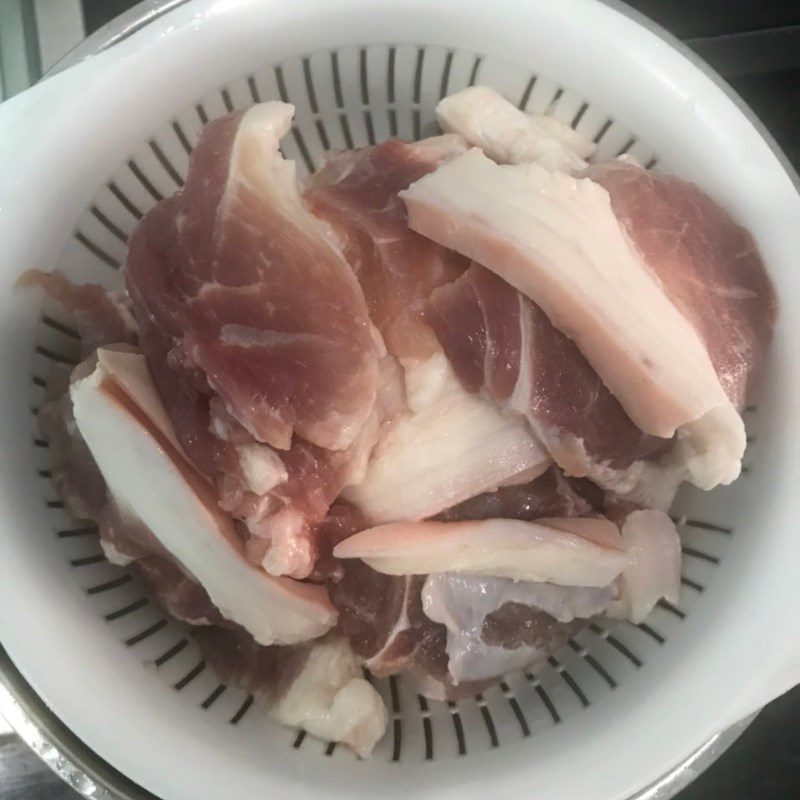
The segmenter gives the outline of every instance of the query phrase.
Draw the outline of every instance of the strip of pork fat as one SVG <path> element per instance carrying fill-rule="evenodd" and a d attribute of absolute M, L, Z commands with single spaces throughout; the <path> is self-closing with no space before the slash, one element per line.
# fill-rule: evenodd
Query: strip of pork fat
<path fill-rule="evenodd" d="M 436 109 L 437 120 L 443 130 L 463 136 L 470 144 L 480 148 L 487 156 L 500 163 L 520 163 L 535 162 L 548 169 L 555 169 L 567 172 L 579 172 L 587 167 L 586 159 L 594 153 L 596 146 L 572 128 L 554 117 L 542 114 L 529 115 L 519 109 L 489 86 L 475 86 L 441 99 Z"/>
<path fill-rule="evenodd" d="M 338 544 L 332 552 L 338 559 L 360 558 L 376 570 L 392 575 L 413 575 L 446 572 L 511 578 L 517 580 L 555 583 L 568 586 L 606 587 L 621 573 L 627 561 L 617 525 L 605 519 L 593 518 L 546 518 L 532 522 L 504 519 L 456 522 L 437 522 L 433 521 L 390 523 L 362 531 Z"/>
<path fill-rule="evenodd" d="M 362 675 L 361 663 L 344 639 L 332 635 L 318 641 L 289 647 L 261 647 L 242 631 L 211 628 L 197 631 L 196 636 L 204 657 L 223 682 L 231 684 L 254 696 L 273 718 L 283 724 L 304 730 L 327 741 L 342 742 L 363 757 L 368 756 L 385 731 L 388 715 L 380 695 Z"/>
<path fill-rule="evenodd" d="M 635 623 L 642 622 L 662 597 L 675 605 L 679 600 L 682 555 L 680 537 L 673 522 L 668 515 L 660 511 L 642 509 L 630 511 L 622 518 L 621 535 L 628 561 L 617 583 L 618 595 L 609 612 L 612 616 L 628 619 Z"/>
<path fill-rule="evenodd" d="M 421 519 L 435 515 L 465 500 L 508 483 L 522 483 L 546 471 L 551 462 L 549 455 L 534 437 L 523 419 L 503 411 L 492 401 L 464 391 L 444 353 L 438 352 L 422 363 L 406 363 L 406 389 L 410 411 L 400 414 L 387 429 L 373 452 L 362 482 L 346 488 L 343 496 L 360 508 L 371 523 Z"/>
<path fill-rule="evenodd" d="M 673 304 L 613 213 L 608 192 L 595 182 L 545 170 L 537 164 L 497 165 L 475 148 L 414 183 L 402 196 L 406 203 L 411 227 L 443 245 L 451 247 L 491 269 L 537 303 L 555 326 L 571 338 L 638 427 L 646 433 L 667 439 L 677 433 L 688 478 L 705 490 L 736 479 L 745 445 L 744 423 L 724 391 L 704 343 L 688 319 Z"/>

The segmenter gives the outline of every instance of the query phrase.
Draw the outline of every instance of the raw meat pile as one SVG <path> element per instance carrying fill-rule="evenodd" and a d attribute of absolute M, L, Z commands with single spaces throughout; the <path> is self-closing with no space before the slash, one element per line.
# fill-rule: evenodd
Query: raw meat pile
<path fill-rule="evenodd" d="M 707 490 L 737 478 L 745 445 L 741 411 L 750 378 L 771 338 L 777 302 L 752 237 L 696 186 L 646 170 L 629 158 L 589 164 L 595 146 L 552 117 L 525 115 L 489 88 L 475 87 L 441 101 L 437 112 L 444 135 L 414 143 L 397 141 L 331 154 L 302 188 L 278 144 L 291 125 L 293 107 L 272 101 L 209 123 L 194 151 L 186 185 L 146 214 L 128 244 L 124 297 L 69 283 L 57 273 L 26 275 L 71 312 L 82 336 L 84 362 L 53 381 L 39 420 L 54 449 L 53 479 L 73 514 L 98 521 L 105 554 L 114 564 L 133 564 L 166 612 L 198 628 L 197 640 L 221 677 L 256 695 L 276 719 L 368 754 L 385 730 L 388 712 L 362 669 L 378 677 L 406 671 L 429 698 L 452 699 L 479 692 L 508 671 L 537 665 L 592 619 L 605 614 L 640 622 L 662 597 L 677 603 L 681 554 L 679 536 L 666 512 L 681 481 Z"/>

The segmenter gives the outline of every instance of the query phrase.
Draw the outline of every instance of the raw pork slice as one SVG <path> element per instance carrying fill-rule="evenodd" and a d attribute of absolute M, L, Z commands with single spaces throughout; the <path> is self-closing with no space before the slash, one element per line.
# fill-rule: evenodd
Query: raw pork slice
<path fill-rule="evenodd" d="M 107 503 L 105 483 L 75 423 L 68 391 L 71 371 L 66 365 L 54 363 L 46 376 L 47 385 L 37 415 L 37 426 L 42 436 L 49 444 L 51 478 L 59 495 L 72 515 L 79 519 L 97 519 Z M 21 288 L 38 287 L 61 307 L 70 323 L 79 335 L 82 358 L 90 357 L 98 347 L 112 345 L 117 347 L 135 344 L 137 339 L 136 324 L 124 300 L 100 286 L 92 284 L 76 285 L 57 271 L 47 273 L 34 269 L 22 274 L 16 285 Z M 87 366 L 82 369 L 87 375 L 91 368 Z"/>
<path fill-rule="evenodd" d="M 351 475 L 353 451 L 359 447 L 357 442 L 345 451 L 332 451 L 317 447 L 295 436 L 289 450 L 279 451 L 259 442 L 227 413 L 219 398 L 202 387 L 205 381 L 196 369 L 173 367 L 170 362 L 170 340 L 143 318 L 141 329 L 141 342 L 148 359 L 148 365 L 180 445 L 198 469 L 214 481 L 220 507 L 243 522 L 251 539 L 246 553 L 253 564 L 262 564 L 266 558 L 269 571 L 273 574 L 304 578 L 312 571 L 316 555 L 314 529 Z"/>
<path fill-rule="evenodd" d="M 691 322 L 704 341 L 721 383 L 734 405 L 740 409 L 744 406 L 749 378 L 765 352 L 771 338 L 777 311 L 776 295 L 752 235 L 733 220 L 727 212 L 693 184 L 617 161 L 592 166 L 585 174 L 608 191 L 614 213 L 672 301 Z"/>
<path fill-rule="evenodd" d="M 30 269 L 17 280 L 17 287 L 23 288 L 38 287 L 44 290 L 45 294 L 57 302 L 68 315 L 80 338 L 82 358 L 88 357 L 99 347 L 112 344 L 135 344 L 137 339 L 137 326 L 130 309 L 127 299 L 96 284 L 74 284 L 57 270 L 47 273 L 37 269 Z"/>
<path fill-rule="evenodd" d="M 512 410 L 526 416 L 535 433 L 557 463 L 569 475 L 587 477 L 604 488 L 644 504 L 667 508 L 683 471 L 659 465 L 654 459 L 668 448 L 663 439 L 642 433 L 628 416 L 572 341 L 554 327 L 534 303 L 490 271 L 474 263 L 459 279 L 432 292 L 426 318 L 435 331 L 463 386 L 470 391 L 483 393 Z"/>
<path fill-rule="evenodd" d="M 498 166 L 475 148 L 422 178 L 404 192 L 411 227 L 445 246 L 451 247 L 491 269 L 533 300 L 545 312 L 554 326 L 570 337 L 637 426 L 646 433 L 667 439 L 677 433 L 688 478 L 705 490 L 736 479 L 745 445 L 744 424 L 723 388 L 701 336 L 663 290 L 655 271 L 635 248 L 612 210 L 609 193 L 595 182 L 545 170 L 536 164 Z"/>
<path fill-rule="evenodd" d="M 414 143 L 391 140 L 376 146 L 358 150 L 329 153 L 321 169 L 312 176 L 306 198 L 312 211 L 331 224 L 342 244 L 344 254 L 352 267 L 364 292 L 372 320 L 380 330 L 390 354 L 398 358 L 426 359 L 439 348 L 422 317 L 423 305 L 433 289 L 455 279 L 468 265 L 467 259 L 408 229 L 406 209 L 397 194 L 416 180 L 466 149 L 463 140 L 455 136 L 440 136 Z"/>
<path fill-rule="evenodd" d="M 141 345 L 181 446 L 195 465 L 215 482 L 220 506 L 245 524 L 249 537 L 247 556 L 273 574 L 304 578 L 312 571 L 317 552 L 313 529 L 374 443 L 363 438 L 372 431 L 378 380 L 378 348 L 360 287 L 325 226 L 308 212 L 296 186 L 293 163 L 282 160 L 277 143 L 291 122 L 291 105 L 268 103 L 208 124 L 194 152 L 185 188 L 150 211 L 133 235 L 127 263 L 127 282 L 141 326 Z"/>
<path fill-rule="evenodd" d="M 540 662 L 565 643 L 582 625 L 575 620 L 586 620 L 602 613 L 608 608 L 614 596 L 613 587 L 595 588 L 561 586 L 544 583 L 518 582 L 508 579 L 442 573 L 429 575 L 422 589 L 422 605 L 427 617 L 447 627 L 448 673 L 454 684 L 487 679 Z"/>
<path fill-rule="evenodd" d="M 399 359 L 404 367 L 409 409 L 384 429 L 364 477 L 345 493 L 349 501 L 357 504 L 373 523 L 430 516 L 474 495 L 491 490 L 509 480 L 530 479 L 547 467 L 549 458 L 524 423 L 501 413 L 493 404 L 467 395 L 460 387 L 423 315 L 425 303 L 432 291 L 458 277 L 467 266 L 467 260 L 408 229 L 406 210 L 397 192 L 465 150 L 461 137 L 444 135 L 412 144 L 394 140 L 357 151 L 330 154 L 305 195 L 313 211 L 333 226 L 364 291 L 372 318 L 383 336 L 389 354 Z"/>
<path fill-rule="evenodd" d="M 519 109 L 490 87 L 478 86 L 465 89 L 441 100 L 436 109 L 437 120 L 442 129 L 463 136 L 470 144 L 481 148 L 486 155 L 499 163 L 517 163 L 535 162 L 548 169 L 575 172 L 585 169 L 586 161 L 595 151 L 595 145 L 566 124 L 551 116 L 539 114 L 529 115 Z"/>
<path fill-rule="evenodd" d="M 444 679 L 447 672 L 447 657 L 445 652 L 446 630 L 431 620 L 423 613 L 420 593 L 426 576 L 391 576 L 380 573 L 360 561 L 353 560 L 344 562 L 342 569 L 328 584 L 331 600 L 339 614 L 337 630 L 347 637 L 356 653 L 364 659 L 367 667 L 378 676 L 385 676 L 403 671 L 411 671 Z"/>
<path fill-rule="evenodd" d="M 323 588 L 282 578 L 273 578 L 248 564 L 230 518 L 219 510 L 212 486 L 188 461 L 171 436 L 167 416 L 157 397 L 141 355 L 99 351 L 95 370 L 73 382 L 70 391 L 76 423 L 104 479 L 118 519 L 136 521 L 154 543 L 154 555 L 168 554 L 190 576 L 200 584 L 222 616 L 246 629 L 260 644 L 290 644 L 323 635 L 335 622 L 335 613 Z M 115 546 L 114 553 L 126 556 Z M 105 542 L 112 541 L 108 530 Z"/>
<path fill-rule="evenodd" d="M 170 340 L 170 363 L 190 368 L 192 378 L 203 377 L 210 388 L 222 398 L 226 411 L 259 441 L 284 450 L 290 447 L 293 432 L 319 447 L 342 451 L 355 441 L 374 404 L 377 379 L 377 353 L 362 291 L 336 244 L 306 208 L 297 188 L 294 163 L 283 160 L 278 149 L 280 137 L 290 128 L 293 106 L 271 101 L 208 123 L 193 153 L 185 187 L 150 210 L 131 237 L 126 265 L 127 286 L 139 318 L 149 319 Z"/>
<path fill-rule="evenodd" d="M 627 562 L 617 526 L 608 520 L 600 518 L 546 518 L 532 522 L 502 519 L 462 522 L 438 522 L 434 521 L 390 523 L 360 532 L 338 544 L 332 552 L 338 559 L 360 558 L 375 569 L 390 575 L 408 575 L 447 572 L 511 578 L 517 580 L 554 583 L 570 586 L 607 586 L 620 574 Z"/>
<path fill-rule="evenodd" d="M 345 743 L 362 757 L 368 756 L 385 731 L 388 715 L 380 695 L 361 674 L 360 662 L 343 638 L 331 636 L 316 642 L 290 647 L 261 647 L 242 631 L 211 628 L 196 633 L 204 657 L 223 682 L 232 684 L 253 695 L 272 717 L 286 725 L 302 729 L 325 740 Z"/>
<path fill-rule="evenodd" d="M 213 604 L 205 589 L 196 581 L 191 578 L 170 558 L 150 555 L 135 562 L 134 567 L 145 584 L 148 593 L 166 613 L 175 619 L 194 626 L 218 625 L 223 626 L 231 625 Z"/>

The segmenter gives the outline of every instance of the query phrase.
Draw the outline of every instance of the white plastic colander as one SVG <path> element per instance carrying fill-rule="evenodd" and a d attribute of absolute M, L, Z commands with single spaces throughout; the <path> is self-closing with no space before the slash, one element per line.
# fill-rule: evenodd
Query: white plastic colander
<path fill-rule="evenodd" d="M 800 679 L 800 615 L 795 595 L 800 579 L 800 502 L 798 329 L 800 203 L 789 166 L 741 103 L 665 36 L 634 21 L 625 11 L 590 0 L 507 0 L 488 4 L 472 0 L 297 0 L 197 0 L 180 4 L 116 45 L 16 99 L 0 110 L 0 304 L 3 422 L 0 428 L 0 542 L 0 670 L 19 703 L 84 772 L 79 789 L 95 796 L 184 798 L 341 797 L 505 798 L 595 800 L 661 795 L 678 787 L 653 785 L 715 735 Z M 762 385 L 744 415 L 751 440 L 740 481 L 714 493 L 685 492 L 677 506 L 685 552 L 681 608 L 662 603 L 643 625 L 597 624 L 581 633 L 538 674 L 514 674 L 481 696 L 454 704 L 425 701 L 401 678 L 379 683 L 391 715 L 387 736 L 370 761 L 271 723 L 242 691 L 223 686 L 202 661 L 189 630 L 164 618 L 132 575 L 103 561 L 94 529 L 70 521 L 48 483 L 48 447 L 35 434 L 35 414 L 52 362 L 74 360 L 77 341 L 59 313 L 30 295 L 11 292 L 14 280 L 27 266 L 58 267 L 73 278 L 119 286 L 126 239 L 147 209 L 180 186 L 203 122 L 260 100 L 283 99 L 296 105 L 295 123 L 282 148 L 304 174 L 327 148 L 361 146 L 393 136 L 416 138 L 434 133 L 433 109 L 443 95 L 476 83 L 491 85 L 529 111 L 550 111 L 598 143 L 598 159 L 629 151 L 643 163 L 697 182 L 754 232 L 782 300 L 781 317 Z"/>

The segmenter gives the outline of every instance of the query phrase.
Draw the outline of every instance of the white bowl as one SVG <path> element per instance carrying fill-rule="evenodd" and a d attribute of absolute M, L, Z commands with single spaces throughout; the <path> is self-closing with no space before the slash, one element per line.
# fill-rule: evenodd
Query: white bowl
<path fill-rule="evenodd" d="M 590 0 L 507 0 L 490 4 L 471 0 L 306 0 L 291 4 L 254 0 L 198 0 L 175 8 L 109 50 L 50 80 L 0 109 L 0 314 L 4 424 L 0 427 L 1 473 L 0 640 L 22 675 L 64 723 L 103 759 L 136 783 L 163 798 L 360 797 L 511 797 L 609 800 L 631 796 L 678 764 L 715 734 L 797 680 L 800 648 L 796 588 L 800 578 L 798 413 L 799 273 L 795 265 L 800 204 L 790 170 L 770 139 L 732 95 L 672 43 L 619 10 Z M 600 141 L 601 157 L 627 148 L 643 161 L 701 184 L 755 234 L 784 304 L 757 405 L 744 415 L 752 437 L 745 475 L 731 488 L 682 496 L 686 583 L 680 609 L 658 608 L 644 626 L 587 629 L 538 676 L 511 675 L 503 685 L 458 706 L 422 702 L 401 679 L 381 686 L 393 715 L 388 735 L 372 760 L 364 761 L 270 723 L 232 687 L 221 693 L 186 632 L 144 601 L 138 582 L 102 561 L 94 534 L 76 528 L 57 505 L 47 478 L 47 449 L 37 445 L 33 415 L 52 354 L 71 355 L 75 343 L 53 324 L 58 311 L 41 309 L 37 298 L 11 291 L 15 279 L 27 266 L 60 267 L 75 278 L 118 285 L 125 238 L 142 212 L 176 187 L 203 121 L 259 99 L 286 98 L 297 105 L 295 133 L 286 138 L 286 156 L 315 163 L 325 146 L 361 145 L 393 133 L 410 138 L 430 132 L 435 101 L 470 82 L 489 83 L 534 111 L 547 108 Z"/>

